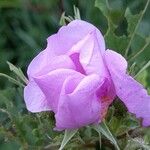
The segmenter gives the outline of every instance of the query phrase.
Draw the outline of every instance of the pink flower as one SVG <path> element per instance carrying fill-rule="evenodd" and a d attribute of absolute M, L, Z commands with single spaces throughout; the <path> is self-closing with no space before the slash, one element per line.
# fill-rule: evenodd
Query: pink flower
<path fill-rule="evenodd" d="M 108 107 L 117 95 L 124 103 L 130 112 L 136 114 L 136 117 L 143 118 L 143 125 L 146 126 L 150 125 L 150 96 L 148 96 L 146 90 L 136 81 L 126 73 L 127 67 L 127 62 L 121 55 L 111 50 L 105 50 L 105 44 L 104 39 L 100 31 L 96 27 L 84 21 L 76 20 L 68 24 L 67 26 L 63 26 L 58 32 L 47 39 L 47 45 L 46 49 L 36 56 L 28 67 L 28 74 L 29 82 L 24 91 L 24 97 L 27 108 L 30 112 L 52 111 L 55 113 L 56 125 L 56 129 L 59 130 L 77 128 L 90 124 L 101 122 L 107 112 Z"/>

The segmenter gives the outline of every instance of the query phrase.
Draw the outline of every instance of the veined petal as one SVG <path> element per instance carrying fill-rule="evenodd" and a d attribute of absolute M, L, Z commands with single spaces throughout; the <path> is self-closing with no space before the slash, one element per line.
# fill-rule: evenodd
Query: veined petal
<path fill-rule="evenodd" d="M 124 103 L 127 107 L 130 112 L 135 114 L 137 116 L 135 117 L 142 118 L 143 120 L 143 125 L 145 126 L 149 126 L 150 124 L 150 115 L 149 117 L 150 111 L 150 97 L 147 93 L 143 86 L 126 73 L 127 63 L 123 57 L 119 54 L 113 51 L 109 50 L 107 50 L 105 54 L 105 59 L 107 66 L 112 78 L 113 82 L 114 83 L 117 95 Z"/>
<path fill-rule="evenodd" d="M 45 97 L 45 96 L 41 90 L 38 86 L 34 81 L 30 81 L 32 82 L 29 82 L 27 86 L 24 89 L 24 98 L 27 109 L 32 112 L 50 111 L 51 109 L 49 104 L 46 98 Z"/>
<path fill-rule="evenodd" d="M 101 109 L 101 103 L 99 99 L 96 94 L 96 90 L 100 87 L 103 82 L 103 80 L 99 78 L 99 76 L 94 74 L 92 75 L 90 75 L 83 78 L 79 84 L 78 83 L 79 81 L 72 78 L 71 78 L 65 82 L 64 83 L 61 93 L 59 102 L 58 106 L 58 110 L 55 116 L 56 120 L 56 129 L 59 130 L 63 130 L 68 128 L 73 129 L 73 128 L 77 128 L 93 123 L 97 123 L 100 121 L 101 115 L 100 113 Z M 79 85 L 72 91 L 74 92 L 67 94 L 65 89 L 70 85 L 70 81 L 74 83 L 71 84 Z"/>
<path fill-rule="evenodd" d="M 101 33 L 96 27 L 89 23 L 84 21 L 78 20 L 74 20 L 66 26 L 61 27 L 59 31 L 54 35 L 50 36 L 47 40 L 48 44 L 48 47 L 47 47 L 50 53 L 52 53 L 56 55 L 60 55 L 65 54 L 70 50 L 72 46 L 81 40 L 88 34 L 95 30 L 96 32 L 96 36 L 98 40 L 99 46 L 99 51 L 102 53 L 104 53 L 105 49 L 105 44 L 104 39 Z"/>
<path fill-rule="evenodd" d="M 83 68 L 86 75 L 96 73 L 100 76 L 108 76 L 108 74 L 107 70 L 103 61 L 103 55 L 100 51 L 100 49 L 98 41 L 96 36 L 96 32 L 95 30 L 85 36 L 84 38 L 77 43 L 68 51 L 68 55 L 72 56 L 76 54 L 76 55 L 78 54 L 79 55 L 78 60 L 76 58 L 76 64 L 79 61 L 78 65 L 79 63 Z"/>
<path fill-rule="evenodd" d="M 32 77 L 40 76 L 46 74 L 51 71 L 55 70 L 56 69 L 62 68 L 71 69 L 75 69 L 75 66 L 73 62 L 69 56 L 65 55 L 57 56 L 53 56 L 52 58 L 52 56 L 48 54 L 47 50 L 44 50 L 35 57 L 30 64 L 28 68 L 27 75 L 28 73 L 29 78 L 34 78 Z"/>
<path fill-rule="evenodd" d="M 112 103 L 116 96 L 116 93 L 114 85 L 110 77 L 109 78 L 105 78 L 104 81 L 104 82 L 101 86 L 97 91 L 96 93 L 99 98 L 100 98 L 101 102 L 101 120 L 106 117 L 107 111 L 108 109 L 110 104 Z"/>
<path fill-rule="evenodd" d="M 57 69 L 53 71 L 52 71 L 49 73 L 45 75 L 36 77 L 37 78 L 34 78 L 35 81 L 40 88 L 42 90 L 46 97 L 46 99 L 48 99 L 50 106 L 55 113 L 57 112 L 57 110 L 60 94 L 63 84 L 67 77 L 68 78 L 70 76 L 84 77 L 84 75 L 80 73 L 70 69 Z"/>

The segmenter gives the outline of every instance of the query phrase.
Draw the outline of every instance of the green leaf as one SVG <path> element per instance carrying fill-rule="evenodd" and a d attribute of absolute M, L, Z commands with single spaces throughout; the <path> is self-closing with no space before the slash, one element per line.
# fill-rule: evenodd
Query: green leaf
<path fill-rule="evenodd" d="M 135 78 L 145 70 L 150 66 L 150 61 L 148 61 L 139 71 L 134 77 Z"/>
<path fill-rule="evenodd" d="M 63 12 L 60 19 L 59 24 L 62 26 L 67 24 L 68 21 L 69 23 L 75 19 L 71 16 L 65 16 L 65 12 Z"/>
<path fill-rule="evenodd" d="M 62 26 L 67 24 L 66 21 L 69 22 L 70 22 L 76 19 L 81 20 L 80 12 L 78 8 L 75 6 L 73 6 L 74 12 L 74 18 L 71 16 L 67 16 L 66 17 L 65 12 L 63 12 L 60 19 L 59 24 Z"/>
<path fill-rule="evenodd" d="M 148 84 L 146 78 L 147 80 L 148 75 L 148 71 L 146 70 L 144 70 L 141 75 L 141 72 L 136 78 L 136 80 L 140 82 L 145 88 L 147 85 Z"/>
<path fill-rule="evenodd" d="M 136 15 L 133 16 L 130 11 L 128 7 L 125 14 L 125 18 L 126 17 L 128 24 L 128 33 L 130 37 L 130 40 L 128 44 L 125 52 L 125 56 L 127 56 L 131 45 L 133 40 L 135 36 L 140 23 L 148 7 L 150 0 L 147 0 L 147 2 L 143 10 L 140 14 Z"/>
<path fill-rule="evenodd" d="M 101 133 L 109 140 L 114 144 L 117 150 L 121 150 L 120 149 L 118 145 L 116 140 L 111 132 L 104 121 L 99 125 L 95 125 L 93 128 L 100 134 Z"/>
<path fill-rule="evenodd" d="M 127 31 L 129 36 L 130 36 L 130 38 L 133 33 L 138 22 L 138 21 L 142 14 L 142 12 L 138 13 L 140 14 L 132 15 L 132 14 L 129 8 L 127 7 L 126 11 L 125 12 L 125 17 L 127 21 L 128 25 Z"/>
<path fill-rule="evenodd" d="M 100 10 L 107 19 L 109 23 L 110 22 L 111 22 L 113 26 L 117 26 L 123 18 L 124 15 L 123 2 L 121 1 L 114 2 L 118 4 L 116 5 L 115 3 L 115 7 L 111 7 L 111 3 L 113 2 L 106 0 L 96 0 L 95 3 L 95 7 L 99 8 Z"/>
<path fill-rule="evenodd" d="M 129 40 L 128 39 L 125 35 L 121 36 L 116 36 L 115 33 L 114 33 L 112 28 L 108 30 L 105 36 L 105 38 L 106 44 L 108 49 L 111 49 L 116 51 L 122 54 L 123 54 L 126 47 L 126 45 L 127 45 Z"/>
<path fill-rule="evenodd" d="M 76 6 L 72 7 L 74 8 L 74 18 L 77 19 L 81 20 L 80 12 L 78 8 Z"/>
<path fill-rule="evenodd" d="M 132 48 L 132 44 L 135 36 L 136 36 L 137 30 L 141 21 L 148 6 L 150 0 L 147 0 L 147 2 L 144 9 L 139 14 L 133 15 L 132 14 L 129 8 L 127 6 L 127 9 L 125 10 L 122 5 L 123 5 L 123 2 L 120 2 L 119 7 L 120 5 L 120 8 L 116 6 L 116 7 L 113 8 L 111 5 L 112 2 L 110 0 L 108 4 L 108 0 L 96 0 L 95 3 L 95 7 L 98 7 L 103 14 L 107 19 L 108 23 L 108 30 L 105 36 L 106 44 L 108 48 L 113 49 L 122 54 L 126 53 L 125 54 L 125 56 L 127 56 L 130 48 Z M 126 18 L 128 25 L 127 31 L 128 35 L 118 36 L 115 34 L 115 30 L 117 29 L 118 24 L 122 21 L 124 17 Z M 118 4 L 119 1 L 115 2 Z"/>
<path fill-rule="evenodd" d="M 59 24 L 61 26 L 62 26 L 66 25 L 65 14 L 65 12 L 63 12 L 60 19 Z"/>
<path fill-rule="evenodd" d="M 108 0 L 96 0 L 95 3 L 95 7 L 99 8 L 103 14 L 108 20 L 110 16 L 109 17 L 110 13 L 110 9 L 108 4 Z"/>
<path fill-rule="evenodd" d="M 63 140 L 59 149 L 60 150 L 62 150 L 72 137 L 75 135 L 78 130 L 79 129 L 75 129 L 73 130 L 65 130 L 65 134 Z"/>
<path fill-rule="evenodd" d="M 111 8 L 110 7 L 108 1 L 109 0 L 96 0 L 95 2 L 95 6 L 99 8 L 103 14 L 107 19 L 108 23 L 108 29 L 105 35 L 105 39 L 106 43 L 108 49 L 112 49 L 122 54 L 124 54 L 124 50 L 126 49 L 126 45 L 127 45 L 129 41 L 128 37 L 124 35 L 122 36 L 118 36 L 115 34 L 115 30 L 117 26 L 118 22 L 120 22 L 119 20 L 123 18 L 123 14 L 121 13 L 125 13 L 121 10 L 121 11 L 122 12 L 118 13 L 119 10 L 115 10 Z"/>
<path fill-rule="evenodd" d="M 148 150 L 150 149 L 150 148 L 149 144 L 145 142 L 142 138 L 138 137 L 134 138 L 129 138 L 128 143 L 128 144 L 125 148 L 125 150 L 141 149 Z"/>
<path fill-rule="evenodd" d="M 142 54 L 146 49 L 150 43 L 150 39 L 149 41 L 138 34 L 136 34 L 134 39 L 131 45 L 132 55 L 129 57 L 128 58 L 129 61 L 135 60 L 141 62 L 141 60 L 135 58 L 139 58 L 137 57 L 142 55 L 139 54 Z"/>
<path fill-rule="evenodd" d="M 24 75 L 21 69 L 19 68 L 18 68 L 9 62 L 6 63 L 9 65 L 10 70 L 14 72 L 26 85 L 28 81 L 27 79 Z"/>
<path fill-rule="evenodd" d="M 3 77 L 7 78 L 9 81 L 19 86 L 24 87 L 24 85 L 15 79 L 3 73 L 0 73 L 0 76 Z"/>

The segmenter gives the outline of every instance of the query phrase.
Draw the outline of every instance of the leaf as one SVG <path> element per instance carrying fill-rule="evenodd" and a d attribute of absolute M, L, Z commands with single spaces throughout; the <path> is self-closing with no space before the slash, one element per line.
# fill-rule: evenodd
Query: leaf
<path fill-rule="evenodd" d="M 125 52 L 125 56 L 127 56 L 131 45 L 133 40 L 138 28 L 141 21 L 146 11 L 146 10 L 148 7 L 150 0 L 147 0 L 146 4 L 142 12 L 139 14 L 135 16 L 131 15 L 131 11 L 130 13 L 129 8 L 127 8 L 125 15 L 126 18 L 128 23 L 128 32 L 130 33 L 128 33 L 130 37 L 130 40 L 128 44 Z"/>
<path fill-rule="evenodd" d="M 115 34 L 115 30 L 117 27 L 117 25 L 123 17 L 123 13 L 125 13 L 121 10 L 120 10 L 121 12 L 120 13 L 118 12 L 119 10 L 110 8 L 108 1 L 109 0 L 96 0 L 95 2 L 95 6 L 98 7 L 107 19 L 108 23 L 108 29 L 105 35 L 105 39 L 106 43 L 108 49 L 112 49 L 118 52 L 123 54 L 127 44 L 128 44 L 128 40 L 129 41 L 127 36 L 123 35 L 124 36 L 118 36 Z"/>
<path fill-rule="evenodd" d="M 134 77 L 135 78 L 140 74 L 146 69 L 150 66 L 150 61 L 148 61 L 139 71 Z"/>
<path fill-rule="evenodd" d="M 111 130 L 118 138 L 122 136 L 123 135 L 125 135 L 126 138 L 126 134 L 130 131 L 135 129 L 139 127 L 140 125 L 136 119 L 137 118 L 135 118 L 131 115 L 127 113 L 128 114 L 123 113 L 124 116 L 122 117 L 120 116 L 119 118 L 117 113 L 114 117 L 113 115 L 113 118 L 111 120 L 111 122 L 109 122 L 109 126 Z"/>
<path fill-rule="evenodd" d="M 63 12 L 60 19 L 59 23 L 61 26 L 66 25 L 69 21 L 69 23 L 75 19 L 71 16 L 65 16 L 65 12 Z"/>
<path fill-rule="evenodd" d="M 24 85 L 18 81 L 11 77 L 5 74 L 1 73 L 0 72 L 0 76 L 3 77 L 7 78 L 9 81 L 19 86 L 24 87 Z"/>
<path fill-rule="evenodd" d="M 148 71 L 146 70 L 144 70 L 141 75 L 141 72 L 136 78 L 136 80 L 140 82 L 144 87 L 146 87 L 148 83 L 147 82 L 146 80 L 148 76 Z"/>
<path fill-rule="evenodd" d="M 112 29 L 112 28 L 108 30 L 105 36 L 105 38 L 106 44 L 108 49 L 112 49 L 122 54 L 123 54 L 126 47 L 126 45 L 127 45 L 129 40 L 128 39 L 125 35 L 121 36 L 116 36 Z"/>
<path fill-rule="evenodd" d="M 19 68 L 18 68 L 9 62 L 6 63 L 9 65 L 10 70 L 14 72 L 26 85 L 28 81 L 27 79 L 24 75 L 21 69 Z"/>
<path fill-rule="evenodd" d="M 145 51 L 149 44 L 150 44 L 150 39 L 148 42 L 148 40 L 143 38 L 143 37 L 138 34 L 136 34 L 134 39 L 131 45 L 131 49 L 133 54 L 129 57 L 128 58 L 129 61 L 136 60 L 136 61 L 140 61 L 141 63 L 141 60 L 135 59 L 139 56 L 142 56 L 140 54 Z"/>
<path fill-rule="evenodd" d="M 131 150 L 134 149 L 141 149 L 141 148 L 145 150 L 149 150 L 150 148 L 150 147 L 147 142 L 146 144 L 145 142 L 142 138 L 138 137 L 136 138 L 130 138 L 129 141 L 130 144 L 127 145 L 125 149 L 126 150 L 130 150 L 131 148 Z M 132 145 L 132 148 L 131 147 Z"/>
<path fill-rule="evenodd" d="M 133 33 L 138 22 L 138 21 L 142 14 L 142 12 L 138 13 L 140 14 L 132 15 L 132 14 L 129 8 L 127 7 L 126 11 L 125 12 L 125 17 L 127 21 L 128 25 L 127 32 L 128 32 L 128 36 L 130 36 L 130 38 Z"/>
<path fill-rule="evenodd" d="M 74 5 L 73 7 L 74 9 L 74 18 L 77 19 L 81 20 L 80 12 L 78 8 Z"/>
<path fill-rule="evenodd" d="M 95 7 L 99 8 L 103 14 L 107 19 L 109 19 L 110 11 L 108 4 L 108 0 L 96 0 L 95 3 Z"/>
<path fill-rule="evenodd" d="M 111 22 L 113 26 L 117 26 L 123 18 L 124 12 L 123 6 L 123 2 L 121 1 L 117 1 L 117 3 L 116 1 L 117 5 L 115 3 L 115 6 L 113 9 L 110 4 L 112 3 L 111 1 L 105 0 L 96 0 L 95 3 L 95 7 L 99 8 L 100 10 L 107 19 L 109 23 L 110 22 Z M 116 2 L 113 2 L 114 3 Z"/>
<path fill-rule="evenodd" d="M 59 24 L 62 26 L 67 24 L 66 21 L 69 22 L 70 22 L 76 19 L 81 20 L 80 12 L 78 8 L 75 6 L 73 6 L 74 12 L 74 17 L 70 16 L 66 16 L 65 13 L 66 12 L 63 12 L 60 19 Z"/>
<path fill-rule="evenodd" d="M 114 144 L 117 150 L 121 150 L 120 149 L 118 145 L 116 140 L 113 135 L 110 131 L 105 122 L 104 121 L 99 125 L 95 125 L 93 128 L 100 134 L 101 133 L 109 140 Z"/>
<path fill-rule="evenodd" d="M 120 2 L 120 8 L 117 8 L 117 6 L 112 9 L 111 4 L 112 3 L 110 0 L 108 4 L 108 0 L 96 0 L 95 3 L 95 7 L 98 7 L 103 14 L 107 19 L 108 23 L 108 30 L 105 36 L 106 44 L 108 47 L 109 48 L 113 49 L 122 54 L 126 53 L 125 54 L 127 57 L 130 47 L 132 47 L 133 40 L 137 32 L 137 30 L 145 12 L 148 6 L 150 0 L 147 0 L 147 2 L 143 11 L 138 14 L 134 15 L 133 16 L 128 6 L 126 10 L 122 7 L 123 3 L 124 2 Z M 115 35 L 115 30 L 117 29 L 117 25 L 122 21 L 124 17 L 126 18 L 128 25 L 127 31 L 128 35 L 119 36 Z"/>
<path fill-rule="evenodd" d="M 73 130 L 65 130 L 65 134 L 63 140 L 59 149 L 59 150 L 63 150 L 63 149 L 65 146 L 69 141 L 76 133 L 78 130 L 79 129 L 75 129 Z"/>
<path fill-rule="evenodd" d="M 61 26 L 62 26 L 66 25 L 65 14 L 65 12 L 63 12 L 60 19 L 59 24 Z"/>

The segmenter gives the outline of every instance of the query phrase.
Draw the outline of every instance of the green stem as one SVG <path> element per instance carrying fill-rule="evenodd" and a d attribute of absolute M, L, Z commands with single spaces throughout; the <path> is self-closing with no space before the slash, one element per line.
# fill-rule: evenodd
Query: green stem
<path fill-rule="evenodd" d="M 93 128 L 94 129 L 100 134 L 102 133 L 113 145 L 114 143 L 114 147 L 115 146 L 117 150 L 121 150 L 120 149 L 117 142 L 115 138 L 109 129 L 104 120 L 100 125 L 94 125 Z"/>
<path fill-rule="evenodd" d="M 137 57 L 137 56 L 143 52 L 150 43 L 150 41 L 148 41 L 141 49 L 140 51 L 139 51 L 134 55 L 129 58 L 129 61 L 131 61 Z"/>
<path fill-rule="evenodd" d="M 112 138 L 117 150 L 121 150 L 120 149 L 117 143 L 109 129 L 104 120 L 103 123 L 108 132 Z"/>
<path fill-rule="evenodd" d="M 150 61 L 148 61 L 139 71 L 134 77 L 135 78 L 146 69 L 150 66 Z"/>
<path fill-rule="evenodd" d="M 142 12 L 142 13 L 138 21 L 133 33 L 130 40 L 125 52 L 125 57 L 127 57 L 130 47 L 136 32 L 143 17 L 149 4 L 150 0 L 147 0 L 147 2 L 143 11 Z"/>

